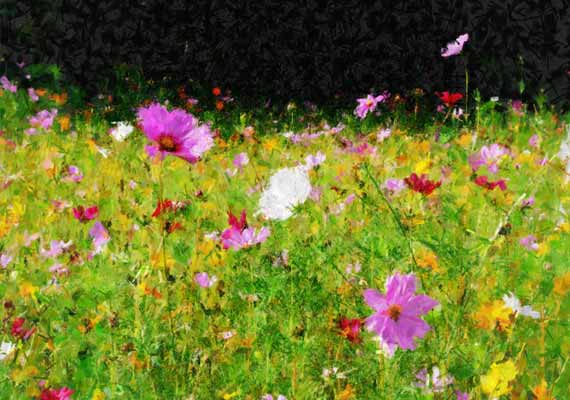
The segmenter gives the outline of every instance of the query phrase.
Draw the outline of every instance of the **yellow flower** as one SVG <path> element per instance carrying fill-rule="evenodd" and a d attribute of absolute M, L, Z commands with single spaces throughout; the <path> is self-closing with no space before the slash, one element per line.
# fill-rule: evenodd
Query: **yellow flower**
<path fill-rule="evenodd" d="M 457 140 L 456 138 L 456 143 L 460 146 L 465 148 L 469 145 L 471 144 L 472 139 L 472 135 L 468 134 L 462 134 Z"/>
<path fill-rule="evenodd" d="M 429 172 L 430 164 L 431 166 L 431 161 L 429 157 L 428 158 L 421 161 L 417 163 L 416 164 L 414 168 L 414 172 L 419 175 L 424 174 Z"/>
<path fill-rule="evenodd" d="M 511 324 L 511 320 L 510 318 L 512 311 L 511 309 L 507 308 L 502 300 L 496 300 L 496 301 L 482 305 L 478 312 L 474 315 L 477 322 L 477 327 L 485 329 L 492 330 L 496 328 L 501 331 L 505 331 L 509 329 Z"/>
<path fill-rule="evenodd" d="M 106 397 L 104 393 L 99 389 L 97 387 L 93 393 L 92 400 L 105 400 Z"/>
<path fill-rule="evenodd" d="M 262 146 L 266 151 L 270 152 L 274 150 L 277 146 L 278 144 L 278 140 L 277 138 L 273 138 L 264 142 Z"/>
<path fill-rule="evenodd" d="M 547 384 L 545 380 L 543 379 L 540 384 L 533 388 L 532 392 L 535 397 L 535 400 L 555 400 L 555 399 L 550 393 L 550 392 L 547 388 Z"/>
<path fill-rule="evenodd" d="M 510 360 L 503 363 L 493 363 L 488 374 L 481 376 L 481 385 L 483 392 L 492 397 L 498 397 L 509 393 L 511 389 L 509 386 L 510 381 L 514 380 L 517 374 L 516 368 L 513 362 Z"/>
<path fill-rule="evenodd" d="M 238 396 L 240 394 L 240 390 L 238 390 L 232 393 L 227 393 L 222 396 L 224 400 L 229 400 L 233 398 Z"/>
<path fill-rule="evenodd" d="M 67 115 L 63 115 L 57 119 L 59 124 L 62 131 L 66 131 L 69 130 L 70 126 L 70 117 Z"/>
<path fill-rule="evenodd" d="M 416 257 L 417 262 L 419 267 L 430 269 L 435 272 L 441 272 L 438 262 L 438 258 L 436 254 L 430 251 L 424 251 L 426 250 L 420 252 Z"/>
<path fill-rule="evenodd" d="M 565 296 L 565 295 L 570 289 L 570 272 L 567 272 L 567 273 L 561 276 L 554 279 L 554 292 L 559 295 L 561 296 Z"/>
<path fill-rule="evenodd" d="M 21 284 L 19 288 L 19 292 L 22 297 L 34 296 L 35 292 L 39 291 L 38 290 L 38 287 L 34 286 L 29 282 L 26 281 Z"/>

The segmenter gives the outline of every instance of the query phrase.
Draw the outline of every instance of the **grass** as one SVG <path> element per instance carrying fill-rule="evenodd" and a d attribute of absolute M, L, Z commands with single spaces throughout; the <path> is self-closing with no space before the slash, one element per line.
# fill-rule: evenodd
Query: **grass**
<path fill-rule="evenodd" d="M 194 166 L 171 156 L 161 162 L 145 156 L 146 136 L 137 128 L 123 143 L 107 135 L 111 120 L 134 120 L 135 108 L 149 98 L 181 106 L 180 93 L 141 86 L 140 93 L 117 87 L 110 103 L 106 97 L 84 105 L 68 90 L 68 100 L 52 96 L 57 87 L 52 87 L 34 104 L 23 90 L 1 93 L 0 106 L 0 253 L 14 257 L 0 273 L 2 340 L 17 346 L 0 364 L 0 397 L 4 399 L 38 398 L 43 388 L 70 387 L 78 399 L 259 399 L 266 393 L 286 395 L 288 399 L 452 399 L 458 389 L 475 399 L 568 397 L 568 302 L 570 245 L 570 187 L 563 162 L 556 157 L 570 121 L 570 115 L 558 115 L 543 105 L 519 115 L 501 104 L 477 100 L 469 122 L 450 118 L 422 109 L 417 115 L 402 105 L 360 121 L 347 112 L 310 111 L 303 107 L 244 109 L 235 100 L 216 112 L 214 96 L 204 92 L 192 112 L 220 131 L 214 147 Z M 351 343 L 338 327 L 340 318 L 365 318 L 373 314 L 361 295 L 367 287 L 384 292 L 385 279 L 396 271 L 415 274 L 422 285 L 417 291 L 436 299 L 441 305 L 423 317 L 432 328 L 414 351 L 397 350 L 393 358 L 385 356 L 364 326 L 359 333 L 361 343 Z M 277 169 L 293 166 L 319 151 L 327 155 L 324 163 L 309 173 L 312 186 L 322 188 L 322 197 L 297 206 L 294 216 L 280 223 L 255 217 L 261 189 Z M 252 227 L 270 226 L 271 234 L 265 243 L 237 251 L 227 250 L 204 234 L 227 229 L 227 213 L 244 210 Z M 512 154 L 501 159 L 497 176 L 482 168 L 477 174 L 507 181 L 507 190 L 488 190 L 475 184 L 468 157 L 493 142 L 507 146 Z M 429 197 L 405 188 L 399 195 L 385 196 L 382 187 L 387 178 L 405 178 L 413 172 L 426 174 L 443 183 Z M 93 243 L 88 233 L 94 221 L 82 223 L 73 217 L 72 207 L 98 205 L 100 220 L 112 238 L 102 252 L 88 259 Z M 431 393 L 414 386 L 416 372 L 436 366 L 456 380 L 441 393 Z M 38 135 L 27 136 L 28 118 L 41 109 L 59 109 L 54 127 Z M 537 319 L 514 314 L 500 299 L 511 292 L 542 315 Z M 151 217 L 160 198 L 190 202 L 186 209 L 156 218 Z M 72 247 L 52 260 L 40 255 L 52 240 L 72 241 Z M 295 144 L 278 132 L 327 132 L 308 143 Z M 28 340 L 20 340 L 10 332 L 16 317 L 26 318 L 25 329 L 37 329 Z M 341 138 L 376 147 L 376 155 L 350 152 Z M 206 272 L 220 279 L 210 288 L 202 288 L 193 280 L 196 272 Z M 251 162 L 231 177 L 232 159 L 244 151 Z M 494 363 L 505 369 L 510 361 L 517 372 L 513 380 L 492 373 Z M 68 166 L 76 165 L 85 176 L 79 183 L 65 181 Z M 519 239 L 535 234 L 538 250 L 526 250 Z M 48 270 L 56 262 L 64 265 L 70 273 L 56 276 Z M 380 143 L 375 137 L 380 128 L 391 128 L 392 135 Z M 323 370 L 336 368 L 345 375 L 323 378 Z M 490 393 L 481 382 L 485 376 L 498 385 Z M 182 224 L 180 229 L 165 233 L 166 221 Z M 27 247 L 25 237 L 35 232 L 42 236 Z M 528 140 L 536 133 L 540 139 L 539 147 L 531 147 Z M 360 263 L 360 272 L 346 272 L 348 264 Z M 255 127 L 252 138 L 242 135 L 247 126 Z M 521 203 L 532 195 L 536 203 L 526 208 Z M 345 129 L 333 134 L 330 128 L 342 123 Z M 288 263 L 278 262 L 287 249 Z"/>

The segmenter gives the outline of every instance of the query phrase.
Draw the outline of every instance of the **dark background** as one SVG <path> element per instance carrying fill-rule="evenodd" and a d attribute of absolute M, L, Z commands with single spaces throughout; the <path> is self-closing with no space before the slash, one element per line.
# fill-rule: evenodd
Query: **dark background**
<path fill-rule="evenodd" d="M 326 103 L 336 95 L 352 104 L 371 90 L 401 92 L 420 87 L 432 96 L 435 90 L 465 91 L 464 69 L 468 64 L 470 89 L 478 88 L 484 97 L 520 98 L 519 83 L 522 76 L 526 87 L 522 98 L 528 102 L 543 88 L 549 101 L 558 106 L 568 106 L 570 99 L 570 0 L 483 0 L 479 1 L 427 0 L 332 1 L 242 0 L 125 0 L 121 1 L 91 0 L 0 0 L 0 56 L 5 62 L 56 63 L 63 67 L 66 76 L 94 93 L 105 77 L 113 79 L 113 64 L 128 63 L 142 66 L 146 77 L 157 79 L 167 75 L 180 82 L 192 79 L 227 88 L 244 98 L 300 99 Z M 439 50 L 462 33 L 469 33 L 470 37 L 461 56 L 443 59 Z"/>

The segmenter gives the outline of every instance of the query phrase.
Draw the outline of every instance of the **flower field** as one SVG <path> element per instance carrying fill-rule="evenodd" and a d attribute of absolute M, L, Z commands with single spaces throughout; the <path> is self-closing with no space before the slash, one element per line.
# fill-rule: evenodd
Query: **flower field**
<path fill-rule="evenodd" d="M 187 108 L 161 100 L 138 103 L 132 115 L 113 125 L 99 114 L 71 108 L 61 92 L 19 89 L 4 76 L 0 99 L 0 289 L 1 305 L 0 398 L 5 399 L 444 399 L 569 399 L 569 382 L 570 196 L 570 119 L 544 108 L 534 111 L 517 102 L 503 101 L 507 109 L 499 113 L 497 101 L 477 102 L 467 122 L 455 105 L 462 97 L 440 92 L 441 110 L 427 127 L 412 131 L 397 110 L 376 112 L 393 97 L 387 93 L 360 99 L 353 113 L 344 114 L 333 124 L 317 111 L 291 108 L 262 121 L 235 106 L 216 88 L 204 110 L 194 112 L 198 100 L 184 98 Z M 303 126 L 293 129 L 292 118 Z"/>

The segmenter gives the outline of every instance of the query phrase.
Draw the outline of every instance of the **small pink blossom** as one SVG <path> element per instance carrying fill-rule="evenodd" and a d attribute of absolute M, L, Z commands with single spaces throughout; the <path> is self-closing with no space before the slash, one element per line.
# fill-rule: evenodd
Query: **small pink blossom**
<path fill-rule="evenodd" d="M 70 165 L 67 170 L 68 175 L 64 177 L 63 180 L 67 182 L 73 182 L 77 183 L 82 181 L 83 179 L 83 175 L 78 167 L 73 165 Z"/>
<path fill-rule="evenodd" d="M 11 255 L 3 253 L 0 253 L 0 265 L 4 270 L 8 265 L 13 259 L 13 258 Z"/>
<path fill-rule="evenodd" d="M 13 93 L 16 93 L 17 91 L 17 87 L 14 83 L 13 85 L 6 76 L 2 76 L 1 78 L 0 76 L 0 84 L 1 84 L 3 89 L 9 91 Z"/>
<path fill-rule="evenodd" d="M 208 288 L 214 285 L 217 280 L 218 280 L 216 276 L 214 275 L 210 276 L 205 272 L 201 272 L 196 274 L 194 279 L 197 284 L 204 288 Z"/>
<path fill-rule="evenodd" d="M 528 142 L 531 147 L 538 148 L 540 141 L 540 137 L 536 134 L 534 134 L 534 135 L 530 137 Z"/>
<path fill-rule="evenodd" d="M 520 239 L 519 243 L 528 250 L 531 251 L 537 251 L 539 247 L 538 243 L 536 242 L 537 238 L 533 235 L 529 235 Z"/>
<path fill-rule="evenodd" d="M 308 155 L 305 159 L 305 165 L 307 169 L 312 169 L 322 164 L 326 159 L 326 155 L 319 151 L 314 155 Z"/>
<path fill-rule="evenodd" d="M 58 112 L 55 108 L 50 111 L 46 110 L 42 110 L 33 116 L 29 118 L 29 122 L 31 127 L 24 132 L 29 135 L 34 135 L 40 133 L 39 129 L 49 130 L 53 124 L 55 118 Z"/>
<path fill-rule="evenodd" d="M 241 171 L 245 165 L 246 165 L 250 162 L 248 155 L 244 152 L 237 154 L 233 161 L 233 165 L 239 169 Z"/>
<path fill-rule="evenodd" d="M 354 111 L 354 114 L 358 116 L 360 119 L 364 119 L 369 112 L 373 112 L 376 108 L 378 103 L 384 102 L 390 95 L 386 92 L 378 96 L 374 96 L 370 94 L 365 98 L 357 99 L 358 105 Z"/>
<path fill-rule="evenodd" d="M 253 246 L 262 243 L 267 240 L 270 234 L 269 228 L 263 227 L 258 231 L 253 228 L 249 228 L 247 225 L 245 209 L 243 210 L 239 221 L 230 211 L 228 214 L 228 218 L 230 227 L 228 228 L 222 233 L 221 238 L 222 244 L 224 249 L 232 248 L 233 250 L 237 250 Z"/>
<path fill-rule="evenodd" d="M 39 97 L 35 91 L 35 89 L 30 87 L 29 89 L 28 87 L 28 94 L 32 102 L 37 102 L 39 99 Z"/>
<path fill-rule="evenodd" d="M 96 221 L 91 230 L 89 231 L 89 235 L 93 240 L 94 251 L 90 255 L 90 259 L 95 255 L 100 253 L 106 244 L 111 240 L 110 236 L 108 232 L 100 221 Z"/>
<path fill-rule="evenodd" d="M 407 186 L 404 180 L 400 179 L 396 179 L 390 178 L 392 179 L 387 179 L 384 184 L 384 188 L 387 190 L 389 194 L 397 194 L 404 190 Z"/>
<path fill-rule="evenodd" d="M 386 139 L 390 137 L 392 133 L 392 130 L 389 128 L 383 128 L 385 129 L 381 129 L 379 133 L 377 135 L 377 140 L 378 142 L 382 142 Z"/>
<path fill-rule="evenodd" d="M 496 174 L 498 171 L 498 164 L 501 159 L 505 156 L 509 154 L 509 151 L 504 147 L 498 144 L 493 144 L 489 146 L 483 146 L 478 153 L 473 154 L 469 158 L 469 162 L 474 172 L 483 166 L 486 166 L 489 172 Z"/>
<path fill-rule="evenodd" d="M 52 240 L 50 243 L 50 247 L 48 250 L 40 249 L 40 255 L 45 258 L 52 258 L 56 257 L 60 255 L 72 245 L 72 241 L 66 242 L 62 241 Z"/>
<path fill-rule="evenodd" d="M 465 34 L 459 36 L 455 41 L 448 43 L 446 48 L 441 48 L 441 56 L 445 58 L 452 56 L 459 55 L 463 49 L 464 44 L 469 40 L 469 36 L 466 32 Z"/>

